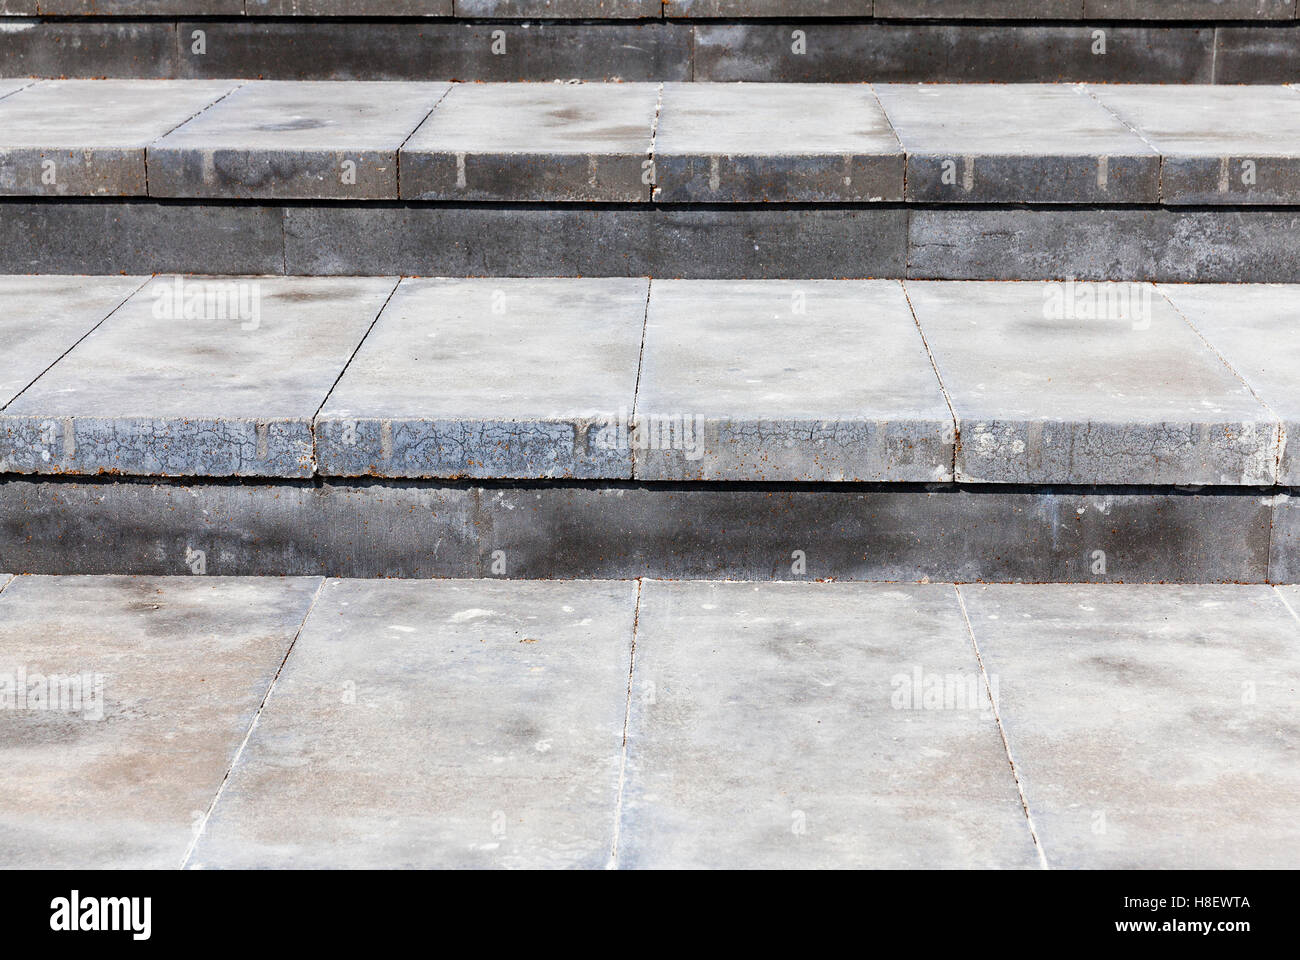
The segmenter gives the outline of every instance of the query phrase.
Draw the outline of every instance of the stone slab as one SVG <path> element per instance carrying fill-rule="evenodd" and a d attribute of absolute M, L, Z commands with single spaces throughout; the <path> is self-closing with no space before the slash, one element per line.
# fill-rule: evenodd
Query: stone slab
<path fill-rule="evenodd" d="M 659 18 L 662 14 L 662 0 L 456 0 L 456 15 L 460 17 L 477 17 L 526 19 L 565 18 L 621 19 Z"/>
<path fill-rule="evenodd" d="M 1083 11 L 1083 0 L 875 0 L 874 15 L 878 18 L 925 18 L 948 19 L 974 18 L 1039 19 L 1079 19 Z"/>
<path fill-rule="evenodd" d="M 0 411 L 146 282 L 145 277 L 74 277 L 38 276 L 0 276 L 0 303 L 4 304 L 0 318 L 0 340 L 4 345 L 5 360 L 0 372 Z"/>
<path fill-rule="evenodd" d="M 404 280 L 320 412 L 316 429 L 317 456 L 322 474 L 340 476 L 542 478 L 630 478 L 633 458 L 625 440 L 636 388 L 649 282 L 637 279 Z"/>
<path fill-rule="evenodd" d="M 278 16 L 329 17 L 337 16 L 360 17 L 364 16 L 415 17 L 451 17 L 454 11 L 453 0 L 246 0 L 244 13 L 248 16 Z"/>
<path fill-rule="evenodd" d="M 1050 867 L 1099 869 L 1190 869 L 1287 868 L 1300 856 L 1300 772 L 1294 750 L 1300 668 L 1300 627 L 1272 588 L 1260 586 L 1072 585 L 994 586 L 960 588 L 989 678 L 997 675 L 999 713 L 1034 824 Z"/>
<path fill-rule="evenodd" d="M 664 0 L 663 16 L 691 18 L 794 17 L 865 17 L 872 14 L 873 0 Z"/>
<path fill-rule="evenodd" d="M 922 202 L 1144 203 L 1157 203 L 1160 196 L 1160 156 L 1079 87 L 1055 85 L 880 85 L 875 90 L 907 154 L 907 200 Z"/>
<path fill-rule="evenodd" d="M 34 20 L 13 19 L 5 22 L 0 30 L 0 74 L 16 77 L 119 78 L 137 79 L 178 77 L 176 24 L 168 21 L 132 21 L 109 19 L 81 20 Z"/>
<path fill-rule="evenodd" d="M 41 16 L 153 16 L 176 15 L 228 16 L 242 16 L 244 12 L 244 0 L 38 0 Z"/>
<path fill-rule="evenodd" d="M 1084 14 L 1088 19 L 1195 20 L 1290 20 L 1296 17 L 1296 0 L 1084 0 Z"/>
<path fill-rule="evenodd" d="M 1216 29 L 1214 82 L 1224 84 L 1266 84 L 1289 83 L 1296 81 L 1294 65 L 1300 52 L 1300 24 L 1238 25 L 1224 24 Z M 1143 78 L 1134 78 L 1139 83 Z"/>
<path fill-rule="evenodd" d="M 145 196 L 149 190 L 146 147 L 232 91 L 237 81 L 113 80 L 44 80 L 0 101 L 0 194 L 59 196 Z"/>
<path fill-rule="evenodd" d="M 30 79 L 9 79 L 7 80 L 0 80 L 0 100 L 21 90 L 37 81 Z"/>
<path fill-rule="evenodd" d="M 445 83 L 293 83 L 266 81 L 246 84 L 210 110 L 161 139 L 149 149 L 151 194 L 166 197 L 297 198 L 306 199 L 395 199 L 398 194 L 398 149 L 452 87 Z"/>
<path fill-rule="evenodd" d="M 313 474 L 312 420 L 396 284 L 392 279 L 250 278 L 239 281 L 163 277 L 153 280 L 0 414 L 0 470 L 27 473 L 305 477 Z"/>
<path fill-rule="evenodd" d="M 648 581 L 641 589 L 617 865 L 626 868 L 878 868 L 1035 867 L 1037 855 L 953 587 L 943 585 L 676 583 Z M 916 676 L 954 677 L 961 696 L 937 709 L 926 709 Z"/>
<path fill-rule="evenodd" d="M 430 200 L 598 201 L 649 201 L 652 176 L 650 156 L 660 87 L 654 84 L 527 84 L 457 85 L 401 150 L 402 198 Z"/>
<path fill-rule="evenodd" d="M 900 285 L 895 282 L 747 282 L 655 280 L 651 290 L 632 443 L 638 479 L 782 481 L 939 481 L 952 479 L 953 421 Z"/>
<path fill-rule="evenodd" d="M 764 202 L 857 202 L 902 200 L 905 162 L 899 143 L 871 89 L 862 85 L 763 84 L 665 84 L 655 144 L 655 199 L 661 202 L 759 201 Z"/>
<path fill-rule="evenodd" d="M 153 578 L 20 577 L 0 594 L 0 674 L 16 679 L 23 670 L 28 684 L 28 708 L 6 710 L 0 753 L 7 771 L 6 802 L 0 812 L 0 860 L 11 869 L 174 869 L 180 866 L 320 586 L 318 579 L 232 579 L 196 576 Z M 33 685 L 56 676 L 79 680 L 66 689 L 81 701 L 47 699 L 45 708 L 34 706 Z"/>
<path fill-rule="evenodd" d="M 1280 423 L 1150 285 L 938 283 L 908 282 L 908 294 L 956 416 L 959 436 L 956 469 L 960 481 L 998 483 L 1267 485 L 1276 482 Z"/>
<path fill-rule="evenodd" d="M 612 855 L 637 587 L 631 582 L 544 583 L 413 581 L 328 581 L 222 794 L 192 859 L 193 867 L 440 868 L 604 868 Z"/>

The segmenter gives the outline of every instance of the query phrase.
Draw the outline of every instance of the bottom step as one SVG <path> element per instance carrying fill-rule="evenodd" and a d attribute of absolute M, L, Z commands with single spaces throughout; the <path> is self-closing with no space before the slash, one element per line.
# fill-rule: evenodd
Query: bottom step
<path fill-rule="evenodd" d="M 0 812 L 0 863 L 12 867 L 1289 867 L 1300 859 L 1300 761 L 1293 747 L 1300 668 L 1300 592 L 1264 586 L 992 586 L 630 581 L 534 582 L 192 578 L 2 577 L 0 581 L 0 690 L 6 733 L 0 746 L 10 800 Z"/>

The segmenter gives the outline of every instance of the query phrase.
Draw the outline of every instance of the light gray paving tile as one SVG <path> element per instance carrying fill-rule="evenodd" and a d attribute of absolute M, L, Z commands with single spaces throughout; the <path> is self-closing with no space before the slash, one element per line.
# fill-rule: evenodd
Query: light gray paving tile
<path fill-rule="evenodd" d="M 666 83 L 655 144 L 656 199 L 662 201 L 775 201 L 806 202 L 903 200 L 905 157 L 875 95 L 867 85 Z"/>
<path fill-rule="evenodd" d="M 1268 586 L 1083 585 L 1002 585 L 961 587 L 987 674 L 997 683 L 999 712 L 1033 821 L 1050 866 L 1088 869 L 1287 868 L 1300 856 L 1300 770 L 1294 749 L 1300 730 L 1296 691 L 1300 686 L 1300 627 Z"/>
<path fill-rule="evenodd" d="M 1275 482 L 1280 424 L 1150 284 L 941 283 L 909 281 L 906 288 L 958 420 L 957 479 L 978 482 L 1257 485 Z"/>
<path fill-rule="evenodd" d="M 654 281 L 651 294 L 632 445 L 639 479 L 834 481 L 938 481 L 951 478 L 953 421 L 900 285 L 891 281 Z"/>
<path fill-rule="evenodd" d="M 36 82 L 34 79 L 24 78 L 18 78 L 16 79 L 0 79 L 0 98 L 6 97 Z"/>
<path fill-rule="evenodd" d="M 632 461 L 626 426 L 635 394 L 648 287 L 646 279 L 489 279 L 404 281 L 322 410 L 317 426 L 318 459 L 323 474 L 348 476 L 544 478 L 630 478 Z"/>
<path fill-rule="evenodd" d="M 0 754 L 6 773 L 6 801 L 0 808 L 0 864 L 7 868 L 177 868 L 216 794 L 320 584 L 316 578 L 235 579 L 197 576 L 150 578 L 104 577 L 19 577 L 0 593 L 0 699 L 5 705 Z M 58 697 L 49 695 L 54 678 L 61 678 Z"/>
<path fill-rule="evenodd" d="M 874 88 L 907 154 L 907 199 L 931 202 L 1084 202 L 1107 203 L 1157 202 L 1160 166 L 1158 154 L 1077 86 L 1041 84 L 880 84 Z"/>
<path fill-rule="evenodd" d="M 0 472 L 158 475 L 173 476 L 309 476 L 313 469 L 311 421 L 396 283 L 385 278 L 213 278 L 156 278 L 0 414 Z"/>
<path fill-rule="evenodd" d="M 195 867 L 605 867 L 611 854 L 621 760 L 636 593 L 633 582 L 385 581 L 330 581 L 326 585 L 196 849 Z"/>

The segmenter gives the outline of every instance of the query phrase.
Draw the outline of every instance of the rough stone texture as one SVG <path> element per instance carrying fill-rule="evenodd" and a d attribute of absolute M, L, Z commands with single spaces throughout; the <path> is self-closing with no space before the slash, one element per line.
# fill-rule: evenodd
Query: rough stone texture
<path fill-rule="evenodd" d="M 627 740 L 627 763 L 618 851 L 618 866 L 650 868 L 881 868 L 1030 867 L 1038 860 L 979 667 L 952 587 L 945 585 L 670 583 L 651 581 L 642 585 Z M 924 710 L 914 672 L 960 680 L 962 702 Z"/>
<path fill-rule="evenodd" d="M 238 77 L 289 80 L 460 80 L 489 81 L 616 80 L 629 81 L 692 80 L 692 27 L 687 23 L 650 22 L 566 23 L 546 21 L 522 24 L 494 22 L 454 23 L 421 23 L 417 30 L 398 22 L 348 22 L 309 20 L 270 22 L 250 19 L 243 22 L 181 22 L 177 29 L 180 47 L 176 54 L 179 76 Z M 206 31 L 207 53 L 193 54 L 191 36 L 196 29 Z M 493 54 L 494 45 L 499 50 L 504 33 L 504 53 Z"/>
<path fill-rule="evenodd" d="M 1161 199 L 1168 204 L 1205 204 L 1300 203 L 1300 92 L 1287 87 L 1223 86 L 1185 88 L 1147 85 L 1092 86 L 1091 93 L 1162 154 Z"/>
<path fill-rule="evenodd" d="M 358 17 L 363 16 L 450 17 L 454 11 L 453 0 L 246 0 L 245 13 L 249 16 L 343 16 Z"/>
<path fill-rule="evenodd" d="M 938 82 L 990 82 L 1063 81 L 1209 83 L 1214 80 L 1214 28 L 1071 25 L 998 26 L 977 30 L 961 24 L 891 23 L 836 24 L 811 22 L 796 24 L 696 24 L 693 79 L 715 81 L 808 82 L 915 81 Z M 1094 30 L 1105 29 L 1107 54 L 1094 56 Z M 807 52 L 795 54 L 795 29 L 803 32 Z"/>
<path fill-rule="evenodd" d="M 870 89 L 862 86 L 798 84 L 781 85 L 681 84 L 665 84 L 655 145 L 656 199 L 662 202 L 699 201 L 765 201 L 854 202 L 902 199 L 905 160 L 888 120 Z"/>
<path fill-rule="evenodd" d="M 154 196 L 198 197 L 341 199 L 395 199 L 398 194 L 398 149 L 451 88 L 447 83 L 282 83 L 273 81 L 248 83 L 208 111 L 163 138 L 149 150 L 150 191 Z"/>
<path fill-rule="evenodd" d="M 352 582 L 327 582 L 226 787 L 191 861 L 194 867 L 423 867 L 602 868 L 610 862 L 618 794 L 636 594 L 634 583 Z"/>
<path fill-rule="evenodd" d="M 1160 20 L 1215 20 L 1287 20 L 1295 18 L 1296 0 L 1084 0 L 1084 15 L 1089 18 Z"/>
<path fill-rule="evenodd" d="M 650 295 L 633 445 L 638 479 L 813 481 L 940 481 L 952 479 L 953 421 L 899 283 L 887 281 L 844 283 L 655 281 Z"/>
<path fill-rule="evenodd" d="M 958 421 L 957 479 L 973 482 L 1266 485 L 1276 482 L 1280 424 L 1153 288 L 1135 283 L 1118 286 L 972 283 L 960 285 L 908 282 L 908 294 Z"/>
<path fill-rule="evenodd" d="M 10 868 L 178 868 L 308 610 L 320 582 L 314 579 L 231 580 L 215 577 L 143 579 L 139 578 L 18 578 L 0 594 L 0 676 L 13 677 L 92 675 L 82 689 L 95 689 L 95 674 L 102 675 L 101 699 L 92 708 L 83 697 L 80 710 L 34 708 L 6 710 L 0 756 L 7 772 L 6 801 L 0 814 L 0 859 Z"/>
<path fill-rule="evenodd" d="M 1300 299 L 1300 287 L 1272 285 L 1185 285 L 1162 286 L 1160 290 L 1240 376 L 1269 410 L 1283 421 L 1284 434 L 1279 469 L 1279 482 L 1288 485 L 1300 485 L 1300 386 L 1294 373 L 1300 364 L 1300 343 L 1295 335 L 1296 306 Z"/>
<path fill-rule="evenodd" d="M 0 369 L 0 411 L 5 406 L 133 293 L 145 283 L 145 277 L 0 276 L 0 303 L 4 304 L 0 318 L 0 340 L 4 345 L 4 362 Z"/>
<path fill-rule="evenodd" d="M 998 709 L 1029 809 L 1049 865 L 1068 868 L 1173 869 L 1285 868 L 1300 856 L 1300 774 L 1293 751 L 1298 724 L 1296 690 L 1300 683 L 1300 627 L 1273 590 L 1267 587 L 1087 586 L 1038 585 L 961 588 L 987 673 L 998 678 Z"/>
<path fill-rule="evenodd" d="M 0 29 L 0 74 L 13 77 L 164 78 L 178 76 L 176 24 L 169 22 L 143 21 L 120 21 L 100 19 L 63 21 L 14 20 L 5 22 Z"/>
<path fill-rule="evenodd" d="M 40 82 L 0 101 L 0 194 L 63 196 L 144 196 L 148 191 L 145 147 L 234 89 L 236 82 L 153 80 L 71 80 Z"/>
<path fill-rule="evenodd" d="M 456 0 L 456 15 L 463 17 L 484 17 L 525 19 L 536 18 L 591 18 L 622 19 L 659 18 L 662 13 L 662 0 Z"/>
<path fill-rule="evenodd" d="M 240 282 L 159 277 L 126 304 L 0 414 L 0 472 L 93 474 L 98 472 L 174 476 L 309 476 L 313 472 L 312 419 L 396 284 L 392 279 L 252 278 Z"/>
<path fill-rule="evenodd" d="M 767 485 L 520 485 L 482 487 L 409 482 L 334 484 L 281 483 L 273 485 L 50 480 L 0 479 L 0 570 L 19 572 L 185 574 L 187 550 L 204 550 L 209 573 L 258 575 L 305 574 L 364 577 L 449 577 L 738 579 L 788 579 L 1128 582 L 1264 582 L 1269 576 L 1271 519 L 1275 580 L 1300 580 L 1300 526 L 1286 500 L 1244 490 L 1206 489 L 1197 493 L 1129 487 L 1063 491 L 953 486 L 784 488 Z"/>
<path fill-rule="evenodd" d="M 538 478 L 630 478 L 633 455 L 624 441 L 636 387 L 648 288 L 645 279 L 404 280 L 326 403 L 317 420 L 317 456 L 322 474 L 348 476 Z"/>
<path fill-rule="evenodd" d="M 642 201 L 650 199 L 649 159 L 660 87 L 653 84 L 459 84 L 401 149 L 403 199 L 553 201 Z"/>
<path fill-rule="evenodd" d="M 875 0 L 874 15 L 879 18 L 938 18 L 949 19 L 972 18 L 1046 19 L 1078 19 L 1083 11 L 1083 0 Z"/>
<path fill-rule="evenodd" d="M 907 199 L 915 202 L 972 202 L 1097 203 L 1158 202 L 1160 190 L 1160 156 L 1080 88 L 1049 85 L 879 85 L 875 90 L 907 154 Z"/>

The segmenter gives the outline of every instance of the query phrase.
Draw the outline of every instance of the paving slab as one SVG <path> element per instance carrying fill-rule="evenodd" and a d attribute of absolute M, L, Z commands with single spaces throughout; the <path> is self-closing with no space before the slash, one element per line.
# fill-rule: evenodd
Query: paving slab
<path fill-rule="evenodd" d="M 447 83 L 286 82 L 265 81 L 246 84 L 215 107 L 166 136 L 149 150 L 150 190 L 154 196 L 187 197 L 350 199 L 395 199 L 398 194 L 398 149 L 451 88 Z"/>
<path fill-rule="evenodd" d="M 627 741 L 627 762 L 618 854 L 620 868 L 943 868 L 1036 867 L 1034 847 L 979 668 L 951 585 L 693 583 L 648 581 L 642 585 Z M 926 699 L 936 680 L 940 696 L 947 681 L 952 698 Z"/>
<path fill-rule="evenodd" d="M 330 581 L 326 585 L 195 850 L 195 867 L 424 867 L 603 868 L 612 854 L 636 597 L 632 582 Z"/>
<path fill-rule="evenodd" d="M 632 444 L 638 480 L 940 481 L 952 478 L 953 421 L 900 285 L 890 281 L 832 282 L 655 281 L 651 290 Z"/>
<path fill-rule="evenodd" d="M 659 92 L 658 84 L 554 84 L 458 84 L 401 150 L 403 199 L 558 201 L 649 201 L 652 176 L 649 159 Z"/>
<path fill-rule="evenodd" d="M 959 437 L 956 465 L 957 479 L 972 482 L 1029 482 L 1079 484 L 1267 485 L 1276 482 L 1280 423 L 1150 285 L 907 282 L 908 294 L 957 418 Z"/>
<path fill-rule="evenodd" d="M 905 157 L 872 89 L 864 85 L 666 83 L 655 144 L 656 199 L 662 202 L 698 201 L 855 202 L 903 199 Z"/>
<path fill-rule="evenodd" d="M 321 584 L 318 579 L 192 577 L 19 577 L 0 593 L 0 683 L 6 708 L 0 755 L 9 774 L 0 821 L 0 860 L 7 868 L 152 869 L 179 867 L 248 730 Z"/>
<path fill-rule="evenodd" d="M 648 287 L 646 279 L 517 279 L 405 280 L 324 406 L 316 423 L 317 456 L 322 474 L 340 476 L 538 478 L 630 478 L 633 469 L 627 425 L 635 395 Z"/>
<path fill-rule="evenodd" d="M 386 278 L 247 278 L 243 280 L 160 277 L 145 287 L 0 414 L 0 472 L 177 476 L 309 476 L 313 473 L 312 419 L 396 284 Z"/>
<path fill-rule="evenodd" d="M 146 152 L 148 145 L 199 113 L 239 85 L 235 81 L 106 80 L 51 80 L 36 83 L 0 100 L 0 194 L 59 196 L 144 196 L 148 191 Z"/>
<path fill-rule="evenodd" d="M 1288 485 L 1300 484 L 1300 387 L 1294 374 L 1300 361 L 1300 344 L 1296 322 L 1300 300 L 1300 285 L 1227 285 L 1181 284 L 1160 286 L 1160 290 L 1236 372 L 1273 414 L 1282 419 L 1284 431 L 1279 470 L 1279 482 Z"/>
<path fill-rule="evenodd" d="M 1049 19 L 1078 19 L 1083 13 L 1083 0 L 875 0 L 874 15 L 879 18 L 931 18 L 954 19 L 968 18 Z"/>
<path fill-rule="evenodd" d="M 1084 202 L 1107 203 L 1159 202 L 1160 157 L 1157 153 L 1078 87 L 1055 85 L 881 85 L 875 90 L 907 154 L 907 199 L 924 202 Z"/>
<path fill-rule="evenodd" d="M 43 16 L 150 16 L 173 15 L 234 16 L 244 14 L 244 0 L 38 0 L 39 10 Z"/>
<path fill-rule="evenodd" d="M 1170 204 L 1300 203 L 1300 91 L 1284 86 L 1194 86 L 1182 88 L 1153 85 L 1100 85 L 1089 88 L 1092 94 L 1162 154 L 1161 192 L 1163 201 Z"/>
<path fill-rule="evenodd" d="M 1262 586 L 1080 585 L 962 586 L 961 590 L 987 673 L 998 678 L 999 713 L 1033 821 L 1050 867 L 1098 869 L 1187 869 L 1290 868 L 1300 855 L 1300 769 L 1293 749 L 1299 716 L 1295 692 L 1300 685 L 1300 626 L 1271 587 Z"/>
<path fill-rule="evenodd" d="M 0 98 L 4 98 L 37 82 L 36 80 L 28 78 L 21 78 L 19 79 L 0 79 Z"/>
<path fill-rule="evenodd" d="M 0 338 L 4 345 L 5 362 L 0 369 L 0 411 L 146 282 L 146 277 L 87 277 L 30 275 L 26 276 L 0 276 Z"/>
<path fill-rule="evenodd" d="M 852 16 L 863 17 L 871 15 L 873 0 L 664 0 L 663 13 L 666 17 L 726 18 L 753 17 L 827 17 Z"/>
<path fill-rule="evenodd" d="M 245 13 L 249 16 L 360 17 L 366 16 L 411 17 L 451 17 L 454 12 L 453 0 L 246 0 Z"/>
<path fill-rule="evenodd" d="M 1294 20 L 1296 9 L 1295 0 L 1084 0 L 1084 13 L 1087 18 L 1166 20 Z"/>
<path fill-rule="evenodd" d="M 619 19 L 658 18 L 662 15 L 662 0 L 456 0 L 456 15 L 461 17 L 530 18 L 586 18 Z"/>

